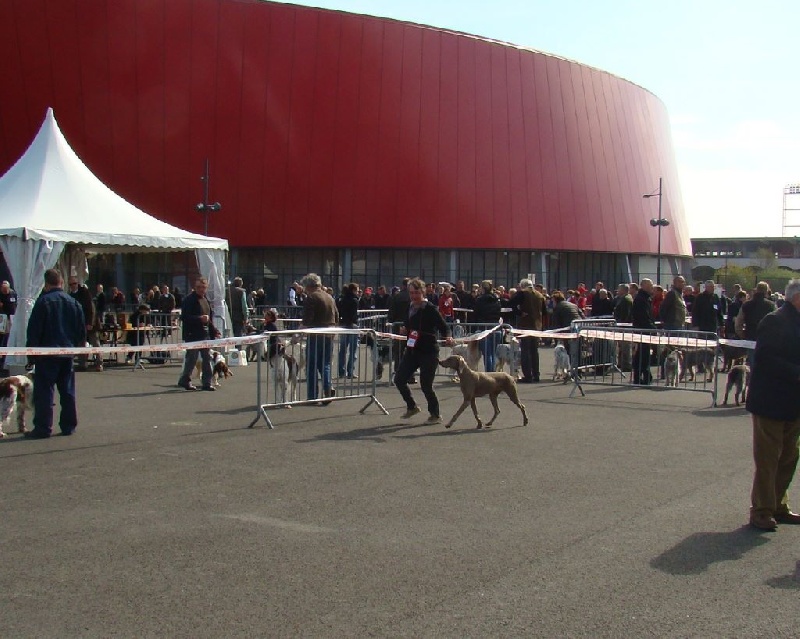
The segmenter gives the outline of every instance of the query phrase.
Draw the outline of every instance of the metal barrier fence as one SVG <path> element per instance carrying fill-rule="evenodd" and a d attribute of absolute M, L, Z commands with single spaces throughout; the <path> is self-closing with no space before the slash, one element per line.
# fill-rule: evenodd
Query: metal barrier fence
<path fill-rule="evenodd" d="M 717 359 L 720 352 L 718 336 L 713 333 L 685 330 L 672 331 L 637 329 L 612 326 L 591 325 L 587 322 L 578 326 L 578 338 L 571 350 L 572 378 L 575 385 L 569 396 L 573 396 L 577 389 L 584 396 L 583 386 L 594 384 L 614 386 L 626 385 L 640 387 L 654 387 L 711 393 L 713 406 L 717 403 Z"/>
<path fill-rule="evenodd" d="M 373 402 L 388 416 L 387 411 L 377 399 L 378 341 L 375 330 L 331 329 L 306 329 L 295 331 L 278 331 L 263 335 L 263 351 L 268 361 L 257 358 L 257 416 L 251 424 L 251 428 L 263 417 L 269 427 L 274 428 L 266 410 L 301 405 L 327 405 L 334 401 L 363 398 L 370 401 L 359 411 L 363 413 Z"/>

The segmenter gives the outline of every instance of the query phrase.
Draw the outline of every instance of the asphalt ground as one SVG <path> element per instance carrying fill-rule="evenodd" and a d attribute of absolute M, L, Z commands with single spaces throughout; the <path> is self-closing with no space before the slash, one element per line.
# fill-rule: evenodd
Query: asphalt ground
<path fill-rule="evenodd" d="M 587 388 L 587 397 L 568 398 L 570 386 L 548 382 L 518 387 L 532 422 L 523 428 L 518 410 L 504 397 L 494 428 L 478 431 L 468 410 L 452 430 L 424 424 L 425 412 L 408 422 L 399 418 L 404 409 L 396 390 L 384 384 L 377 391 L 390 416 L 360 399 L 270 412 L 275 428 L 246 428 L 255 416 L 255 367 L 237 368 L 216 394 L 177 389 L 178 364 L 133 371 L 130 366 L 78 374 L 80 425 L 75 436 L 28 441 L 15 434 L 0 442 L 5 484 L 0 530 L 3 538 L 0 578 L 0 634 L 4 637 L 706 637 L 795 637 L 800 583 L 794 576 L 800 555 L 800 527 L 781 526 L 776 533 L 760 533 L 746 526 L 751 475 L 750 418 L 741 408 L 711 408 L 708 394 L 637 389 Z M 442 378 L 437 387 L 446 420 L 461 404 L 458 387 Z M 542 350 L 543 371 L 550 371 L 551 350 Z M 484 398 L 478 408 L 488 417 L 491 408 Z"/>

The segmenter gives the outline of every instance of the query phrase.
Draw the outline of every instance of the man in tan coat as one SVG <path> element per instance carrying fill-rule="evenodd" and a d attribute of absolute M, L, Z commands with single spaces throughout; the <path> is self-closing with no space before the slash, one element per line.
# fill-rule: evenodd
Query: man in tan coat
<path fill-rule="evenodd" d="M 534 289 L 532 281 L 524 278 L 520 283 L 516 294 L 511 300 L 511 306 L 517 315 L 516 328 L 527 330 L 542 330 L 542 318 L 546 310 L 546 301 L 543 295 Z M 520 340 L 522 376 L 521 383 L 540 383 L 540 369 L 537 337 L 525 337 Z"/>

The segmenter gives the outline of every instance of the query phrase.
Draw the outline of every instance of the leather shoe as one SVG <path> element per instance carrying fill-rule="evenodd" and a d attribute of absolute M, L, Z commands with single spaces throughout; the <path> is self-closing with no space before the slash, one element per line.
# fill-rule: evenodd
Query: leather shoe
<path fill-rule="evenodd" d="M 776 518 L 766 514 L 755 514 L 751 516 L 750 521 L 751 526 L 764 531 L 775 531 L 777 528 L 777 523 Z"/>
<path fill-rule="evenodd" d="M 49 438 L 51 434 L 47 433 L 38 432 L 35 430 L 31 430 L 33 431 L 28 431 L 23 434 L 24 438 L 29 439 L 42 439 Z"/>
<path fill-rule="evenodd" d="M 216 388 L 212 386 L 204 386 L 200 389 L 203 391 L 216 391 Z"/>
<path fill-rule="evenodd" d="M 775 521 L 780 524 L 800 525 L 800 514 L 795 513 L 790 511 L 776 513 L 774 516 Z"/>
<path fill-rule="evenodd" d="M 178 382 L 178 386 L 187 390 L 193 391 L 198 389 L 197 387 L 190 383 L 183 384 Z"/>

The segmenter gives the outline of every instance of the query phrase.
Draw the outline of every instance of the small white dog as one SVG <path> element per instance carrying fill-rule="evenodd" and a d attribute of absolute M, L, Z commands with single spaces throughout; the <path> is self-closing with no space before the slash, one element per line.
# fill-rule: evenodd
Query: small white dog
<path fill-rule="evenodd" d="M 300 334 L 296 334 L 292 336 L 289 344 L 285 348 L 286 355 L 292 357 L 296 363 L 298 368 L 298 381 L 306 366 L 306 341 L 304 336 Z"/>
<path fill-rule="evenodd" d="M 33 381 L 26 375 L 15 375 L 0 380 L 0 438 L 7 437 L 4 429 L 8 428 L 12 414 L 16 408 L 18 433 L 26 433 L 26 412 L 33 409 Z"/>
<path fill-rule="evenodd" d="M 518 339 L 512 335 L 508 343 L 498 344 L 495 350 L 496 363 L 495 368 L 496 373 L 504 371 L 505 366 L 508 365 L 510 371 L 519 370 L 520 365 L 521 351 Z"/>
<path fill-rule="evenodd" d="M 452 348 L 451 354 L 462 357 L 471 370 L 477 371 L 482 358 L 482 354 L 479 348 L 479 342 L 476 340 L 471 340 L 457 345 Z"/>
<path fill-rule="evenodd" d="M 564 344 L 560 343 L 554 347 L 554 365 L 553 380 L 561 379 L 566 383 L 571 377 L 571 364 L 569 354 Z"/>
<path fill-rule="evenodd" d="M 672 350 L 666 357 L 664 361 L 664 368 L 666 381 L 665 386 L 677 387 L 680 379 L 683 375 L 684 358 L 683 353 L 679 350 Z"/>

